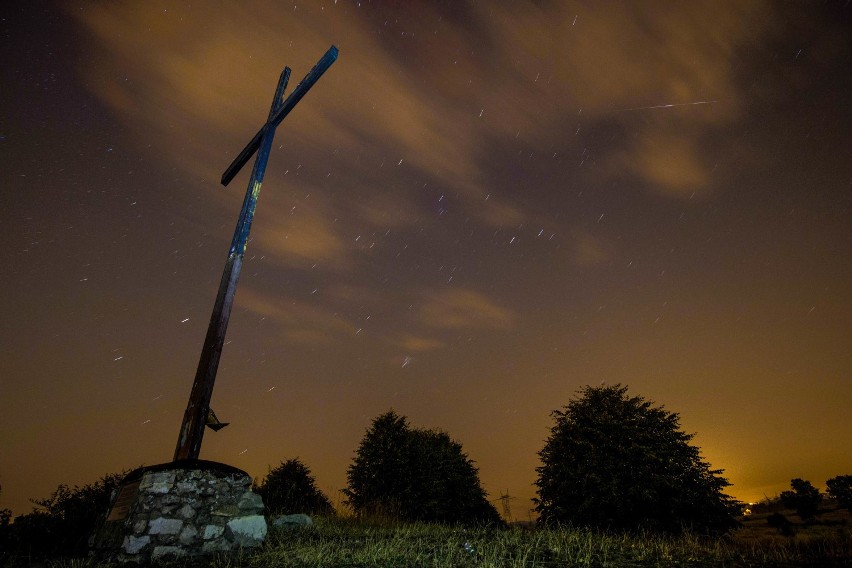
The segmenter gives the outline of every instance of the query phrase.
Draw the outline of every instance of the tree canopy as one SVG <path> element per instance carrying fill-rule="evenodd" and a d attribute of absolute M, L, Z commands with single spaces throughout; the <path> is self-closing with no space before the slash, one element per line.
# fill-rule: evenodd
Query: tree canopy
<path fill-rule="evenodd" d="M 272 514 L 285 514 L 300 513 L 322 515 L 331 515 L 334 511 L 333 506 L 327 496 L 316 487 L 315 479 L 311 474 L 310 470 L 298 457 L 281 462 L 276 468 L 271 469 L 260 485 L 256 486 L 256 492 L 261 495 L 268 512 Z"/>
<path fill-rule="evenodd" d="M 106 515 L 110 505 L 112 493 L 120 484 L 128 472 L 124 472 L 105 475 L 93 483 L 82 486 L 70 487 L 61 483 L 49 498 L 33 500 L 35 507 L 31 513 L 15 517 L 14 522 L 3 527 L 5 546 L 14 553 L 36 558 L 42 558 L 50 556 L 84 556 L 88 550 L 88 539 Z"/>
<path fill-rule="evenodd" d="M 349 504 L 356 514 L 388 516 L 405 520 L 491 523 L 500 521 L 497 511 L 488 501 L 478 479 L 478 470 L 464 452 L 460 444 L 441 431 L 411 428 L 406 418 L 392 410 L 375 418 L 366 433 L 347 472 L 348 487 L 343 490 Z"/>
<path fill-rule="evenodd" d="M 840 506 L 848 510 L 852 509 L 852 475 L 840 475 L 826 481 L 827 492 L 830 497 L 836 500 Z"/>
<path fill-rule="evenodd" d="M 679 416 L 638 396 L 628 396 L 628 386 L 617 385 L 584 388 L 563 409 L 551 412 L 555 421 L 544 447 L 539 453 L 543 464 L 538 469 L 536 509 L 543 524 L 565 523 L 595 527 L 608 530 L 648 530 L 678 534 L 686 529 L 702 532 L 721 533 L 738 526 L 735 517 L 741 509 L 741 504 L 722 492 L 730 483 L 701 458 L 698 448 L 690 444 L 693 435 L 680 431 Z"/>
<path fill-rule="evenodd" d="M 785 507 L 796 510 L 797 515 L 804 521 L 813 520 L 817 514 L 819 506 L 821 502 L 821 496 L 819 490 L 808 481 L 799 478 L 791 479 L 791 485 L 792 491 L 783 491 L 780 495 L 780 501 Z"/>

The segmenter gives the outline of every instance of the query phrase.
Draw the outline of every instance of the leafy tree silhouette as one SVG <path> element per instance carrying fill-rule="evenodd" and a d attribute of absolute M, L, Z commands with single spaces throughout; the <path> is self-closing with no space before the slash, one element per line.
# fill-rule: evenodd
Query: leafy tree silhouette
<path fill-rule="evenodd" d="M 347 502 L 357 514 L 375 516 L 399 516 L 403 504 L 411 501 L 411 487 L 410 479 L 413 454 L 409 442 L 410 429 L 406 418 L 397 414 L 392 410 L 375 418 L 363 439 L 354 459 L 347 472 L 348 487 L 342 491 L 347 498 Z"/>
<path fill-rule="evenodd" d="M 333 507 L 327 496 L 316 487 L 315 479 L 311 474 L 310 470 L 298 457 L 281 462 L 276 468 L 271 469 L 260 485 L 256 486 L 256 492 L 262 497 L 268 512 L 274 514 L 281 514 L 302 513 L 320 515 L 331 515 L 334 511 Z"/>
<path fill-rule="evenodd" d="M 836 500 L 840 506 L 848 510 L 852 510 L 852 475 L 842 475 L 826 480 L 827 492 L 832 498 Z"/>
<path fill-rule="evenodd" d="M 686 529 L 715 534 L 725 533 L 738 525 L 735 517 L 741 510 L 742 504 L 722 492 L 730 483 L 702 460 L 698 448 L 689 444 L 694 436 L 680 431 L 678 414 L 669 412 L 640 397 L 627 396 L 628 387 L 618 385 L 584 388 L 561 410 L 552 411 L 555 423 L 543 449 L 539 453 L 543 464 L 537 470 L 538 498 L 534 500 L 541 524 L 564 523 L 616 530 L 649 530 L 657 532 L 679 533 Z"/>
<path fill-rule="evenodd" d="M 2 508 L 0 511 L 0 566 L 5 565 L 5 562 L 10 541 L 10 523 L 12 516 L 12 511 L 7 508 Z M 2 494 L 2 486 L 0 486 L 0 494 Z"/>
<path fill-rule="evenodd" d="M 767 524 L 777 530 L 779 534 L 786 536 L 795 536 L 795 528 L 791 522 L 782 514 L 776 511 L 767 517 Z"/>
<path fill-rule="evenodd" d="M 347 498 L 347 502 L 358 515 L 387 517 L 411 521 L 415 520 L 454 523 L 501 523 L 499 515 L 487 498 L 478 478 L 478 470 L 463 451 L 461 444 L 451 439 L 444 431 L 411 428 L 406 418 L 391 410 L 374 419 L 366 433 L 347 472 L 348 486 L 343 492 Z"/>
<path fill-rule="evenodd" d="M 88 549 L 88 539 L 105 516 L 110 505 L 112 493 L 119 485 L 128 472 L 105 475 L 94 483 L 71 488 L 62 483 L 47 499 L 31 500 L 36 506 L 31 513 L 16 517 L 13 523 L 7 527 L 7 545 L 10 553 L 38 559 L 60 556 L 70 557 L 87 555 Z"/>
<path fill-rule="evenodd" d="M 792 491 L 783 491 L 779 496 L 781 502 L 786 508 L 794 509 L 799 517 L 804 521 L 808 521 L 812 520 L 816 517 L 821 500 L 821 496 L 819 490 L 808 481 L 799 478 L 791 479 Z"/>

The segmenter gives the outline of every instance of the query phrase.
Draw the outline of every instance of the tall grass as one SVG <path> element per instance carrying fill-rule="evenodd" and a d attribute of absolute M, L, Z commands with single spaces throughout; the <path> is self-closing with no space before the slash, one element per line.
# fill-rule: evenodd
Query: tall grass
<path fill-rule="evenodd" d="M 216 568 L 359 567 L 497 567 L 516 568 L 570 566 L 594 567 L 681 566 L 852 566 L 852 537 L 848 528 L 840 527 L 831 534 L 812 537 L 740 539 L 735 536 L 724 539 L 708 539 L 693 535 L 675 537 L 610 534 L 568 527 L 534 530 L 454 527 L 416 523 L 395 523 L 387 521 L 360 521 L 349 518 L 317 518 L 312 526 L 295 529 L 273 530 L 261 549 L 228 556 L 224 555 L 199 561 L 175 561 L 172 566 L 204 565 Z M 96 563 L 83 561 L 54 564 L 59 568 L 96 568 Z"/>
<path fill-rule="evenodd" d="M 358 521 L 351 519 L 318 519 L 315 525 L 306 529 L 276 532 L 271 535 L 264 549 L 247 559 L 246 567 L 335 566 L 513 567 L 554 566 L 755 566 L 852 564 L 852 536 L 848 530 L 819 538 L 763 539 L 743 542 L 735 538 L 709 539 L 691 535 L 677 537 L 607 534 L 591 530 L 566 527 L 536 530 L 449 527 L 440 525 Z"/>
<path fill-rule="evenodd" d="M 709 539 L 691 535 L 676 537 L 609 534 L 567 527 L 536 530 L 449 527 L 438 525 L 359 521 L 352 519 L 317 519 L 316 525 L 302 529 L 274 532 L 263 549 L 240 562 L 239 566 L 264 567 L 386 566 L 473 567 L 593 566 L 597 567 L 660 566 L 726 566 L 841 565 L 852 560 L 852 538 L 848 530 L 826 537 L 803 539 L 762 539 L 742 542 L 736 539 Z M 224 561 L 220 568 L 235 566 Z"/>

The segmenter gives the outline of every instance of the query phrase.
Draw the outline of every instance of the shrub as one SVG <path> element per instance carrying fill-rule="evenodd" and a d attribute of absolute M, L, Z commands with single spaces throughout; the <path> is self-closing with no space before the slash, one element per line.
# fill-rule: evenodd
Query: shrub
<path fill-rule="evenodd" d="M 88 549 L 88 539 L 105 516 L 109 507 L 113 490 L 117 488 L 127 472 L 108 474 L 91 484 L 70 488 L 62 483 L 47 499 L 33 500 L 35 506 L 32 513 L 16 517 L 13 523 L 7 527 L 7 544 L 10 552 L 35 558 L 42 558 L 58 556 L 84 556 Z"/>
<path fill-rule="evenodd" d="M 702 532 L 723 533 L 737 526 L 736 517 L 743 505 L 721 491 L 730 484 L 700 458 L 699 449 L 689 444 L 693 436 L 679 431 L 679 416 L 638 397 L 627 396 L 627 386 L 586 387 L 560 411 L 552 412 L 555 423 L 540 455 L 543 464 L 538 469 L 536 509 L 543 524 L 562 523 L 616 530 L 647 530 L 678 534 L 686 528 Z"/>
<path fill-rule="evenodd" d="M 779 497 L 784 506 L 790 509 L 794 509 L 799 517 L 804 521 L 809 521 L 814 519 L 818 512 L 818 508 L 821 501 L 821 496 L 817 488 L 813 486 L 810 482 L 799 478 L 794 478 L 791 482 L 792 491 L 782 491 Z"/>
<path fill-rule="evenodd" d="M 477 468 L 462 450 L 461 444 L 451 439 L 448 434 L 437 430 L 412 429 L 406 419 L 391 410 L 375 419 L 365 435 L 347 472 L 348 486 L 344 491 L 348 503 L 357 514 L 387 516 L 409 521 L 432 521 L 454 523 L 501 523 L 497 510 L 488 501 L 479 481 Z"/>
<path fill-rule="evenodd" d="M 777 530 L 781 534 L 788 536 L 793 536 L 795 532 L 793 525 L 783 514 L 776 512 L 767 517 L 767 524 Z"/>
<path fill-rule="evenodd" d="M 316 486 L 314 478 L 311 474 L 310 469 L 297 458 L 282 462 L 277 468 L 271 469 L 261 484 L 256 487 L 256 492 L 262 497 L 268 512 L 275 514 L 283 514 L 300 513 L 322 515 L 328 515 L 333 514 L 334 510 L 330 500 Z"/>
<path fill-rule="evenodd" d="M 842 475 L 830 479 L 826 481 L 827 491 L 828 495 L 837 501 L 840 506 L 848 510 L 852 510 L 852 475 Z"/>

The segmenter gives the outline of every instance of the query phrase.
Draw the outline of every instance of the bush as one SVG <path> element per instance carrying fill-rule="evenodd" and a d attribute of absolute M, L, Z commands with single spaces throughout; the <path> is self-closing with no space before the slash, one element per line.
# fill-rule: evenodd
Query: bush
<path fill-rule="evenodd" d="M 852 511 L 852 475 L 842 475 L 826 480 L 827 492 L 830 497 L 838 502 L 839 506 Z"/>
<path fill-rule="evenodd" d="M 791 486 L 794 491 L 782 491 L 779 497 L 784 506 L 790 509 L 794 509 L 799 517 L 804 521 L 809 521 L 814 519 L 818 512 L 818 508 L 821 501 L 821 496 L 817 488 L 813 486 L 810 482 L 799 478 L 791 480 Z"/>
<path fill-rule="evenodd" d="M 10 540 L 10 523 L 12 516 L 12 512 L 9 508 L 0 509 L 0 566 L 3 566 Z"/>
<path fill-rule="evenodd" d="M 386 516 L 408 521 L 432 521 L 452 523 L 501 523 L 497 510 L 487 500 L 478 477 L 478 470 L 463 452 L 461 444 L 452 440 L 447 433 L 436 430 L 411 429 L 406 418 L 391 410 L 375 419 L 365 435 L 347 472 L 348 487 L 343 490 L 349 504 L 357 515 Z"/>
<path fill-rule="evenodd" d="M 730 484 L 700 458 L 699 450 L 688 442 L 694 437 L 679 430 L 679 416 L 638 397 L 627 396 L 627 386 L 586 387 L 560 411 L 554 411 L 555 424 L 540 454 L 542 466 L 538 468 L 536 509 L 540 515 L 540 524 L 566 523 L 608 530 L 647 530 L 678 534 L 685 529 L 718 534 L 739 526 L 735 519 L 743 505 L 721 491 Z"/>
<path fill-rule="evenodd" d="M 316 487 L 314 478 L 311 474 L 310 469 L 297 458 L 283 462 L 269 472 L 261 484 L 254 489 L 262 497 L 268 512 L 272 514 L 283 514 L 302 513 L 316 515 L 333 515 L 334 509 L 328 498 Z"/>
<path fill-rule="evenodd" d="M 787 536 L 792 536 L 796 533 L 792 523 L 781 513 L 775 512 L 767 517 L 767 524 L 777 530 L 781 534 Z"/>
<path fill-rule="evenodd" d="M 99 524 L 105 517 L 110 504 L 113 490 L 117 488 L 127 472 L 105 475 L 94 483 L 79 487 L 70 488 L 66 485 L 59 485 L 49 498 L 32 501 L 36 506 L 31 513 L 16 517 L 13 523 L 6 528 L 8 549 L 10 553 L 35 558 L 44 558 L 60 556 L 85 556 L 88 550 L 88 540 Z"/>

